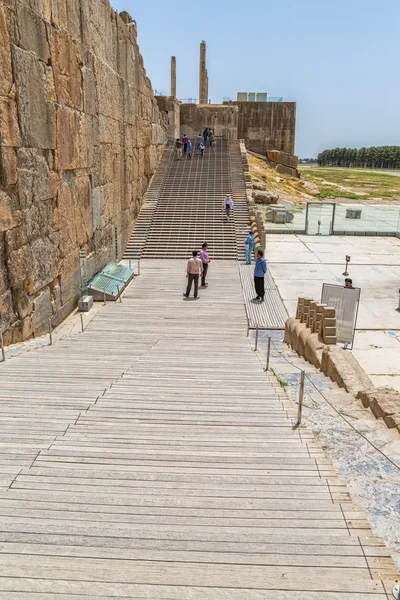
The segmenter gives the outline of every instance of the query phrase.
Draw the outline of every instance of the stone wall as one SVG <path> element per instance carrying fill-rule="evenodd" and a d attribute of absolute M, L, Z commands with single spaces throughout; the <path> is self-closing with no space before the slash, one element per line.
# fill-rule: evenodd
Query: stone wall
<path fill-rule="evenodd" d="M 238 130 L 238 137 L 245 140 L 246 147 L 250 150 L 265 156 L 268 150 L 277 150 L 285 152 L 289 154 L 294 154 L 295 144 L 296 110 L 296 103 L 288 102 L 235 102 L 239 109 Z"/>
<path fill-rule="evenodd" d="M 186 133 L 190 138 L 194 138 L 207 127 L 211 127 L 214 131 L 216 136 L 228 139 L 237 139 L 238 131 L 238 107 L 231 105 L 206 105 L 182 104 L 180 108 L 180 116 L 181 134 Z"/>
<path fill-rule="evenodd" d="M 107 0 L 0 0 L 0 324 L 5 334 L 6 344 L 46 331 L 51 316 L 55 327 L 75 306 L 80 295 L 79 250 L 87 249 L 89 276 L 115 257 L 115 229 L 118 236 L 118 253 L 121 257 L 150 179 L 156 168 L 166 140 L 167 123 L 164 115 L 160 115 L 136 40 L 136 26 L 127 13 L 115 14 Z"/>
<path fill-rule="evenodd" d="M 176 140 L 180 135 L 180 107 L 181 103 L 173 96 L 156 96 L 155 98 L 157 102 L 159 108 L 162 113 L 165 113 L 168 124 L 168 140 Z"/>

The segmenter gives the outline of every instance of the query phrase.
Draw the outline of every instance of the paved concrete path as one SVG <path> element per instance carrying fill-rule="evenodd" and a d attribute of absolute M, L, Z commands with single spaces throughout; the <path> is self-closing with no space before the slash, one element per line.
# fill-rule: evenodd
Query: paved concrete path
<path fill-rule="evenodd" d="M 199 600 L 211 599 L 250 600 L 388 600 L 384 582 L 397 576 L 383 542 L 372 535 L 362 511 L 351 503 L 347 490 L 309 431 L 292 429 L 293 408 L 274 378 L 265 374 L 246 337 L 246 321 L 237 262 L 212 262 L 208 287 L 197 301 L 183 299 L 184 267 L 183 261 L 143 261 L 141 277 L 130 286 L 122 301 L 102 308 L 85 333 L 13 359 L 0 366 L 0 599 L 28 600 L 113 598 Z"/>

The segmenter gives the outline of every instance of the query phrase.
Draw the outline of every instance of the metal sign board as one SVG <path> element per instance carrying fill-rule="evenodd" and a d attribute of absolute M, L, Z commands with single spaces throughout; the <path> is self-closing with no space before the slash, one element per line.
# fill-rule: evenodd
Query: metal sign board
<path fill-rule="evenodd" d="M 353 344 L 354 335 L 356 324 L 361 291 L 360 288 L 352 288 L 331 284 L 323 284 L 321 302 L 336 309 L 336 317 L 337 341 L 344 344 L 349 343 Z"/>

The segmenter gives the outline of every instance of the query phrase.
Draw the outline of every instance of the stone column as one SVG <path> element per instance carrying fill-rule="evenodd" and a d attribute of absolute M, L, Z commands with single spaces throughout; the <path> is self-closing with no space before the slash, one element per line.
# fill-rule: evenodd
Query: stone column
<path fill-rule="evenodd" d="M 171 60 L 171 96 L 175 98 L 176 98 L 176 57 L 172 55 Z"/>
<path fill-rule="evenodd" d="M 208 76 L 206 66 L 206 42 L 202 40 L 200 47 L 200 71 L 199 76 L 200 74 L 199 83 L 199 100 L 200 104 L 208 104 Z"/>

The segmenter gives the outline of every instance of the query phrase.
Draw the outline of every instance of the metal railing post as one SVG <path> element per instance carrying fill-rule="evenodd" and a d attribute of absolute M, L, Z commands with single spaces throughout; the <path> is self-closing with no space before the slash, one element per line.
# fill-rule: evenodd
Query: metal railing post
<path fill-rule="evenodd" d="M 5 353 L 4 343 L 2 331 L 0 329 L 0 341 L 2 357 L 2 361 L 5 362 L 6 358 Z"/>
<path fill-rule="evenodd" d="M 138 260 L 138 274 L 140 277 L 140 257 Z"/>
<path fill-rule="evenodd" d="M 107 302 L 106 301 L 106 293 L 104 290 L 103 295 L 103 303 L 105 306 Z"/>
<path fill-rule="evenodd" d="M 298 414 L 298 420 L 297 424 L 299 425 L 301 424 L 302 416 L 303 403 L 304 393 L 305 375 L 305 371 L 303 370 L 301 371 L 300 382 L 299 393 Z"/>
<path fill-rule="evenodd" d="M 83 334 L 84 330 L 84 326 L 83 315 L 81 312 L 80 316 L 81 324 L 81 331 Z"/>
<path fill-rule="evenodd" d="M 129 267 L 131 270 L 131 262 L 132 262 L 130 258 L 129 260 Z"/>
<path fill-rule="evenodd" d="M 256 329 L 255 346 L 254 351 L 257 351 L 258 347 L 258 342 L 259 330 L 258 323 L 256 323 Z"/>
<path fill-rule="evenodd" d="M 49 335 L 50 341 L 49 345 L 52 345 L 53 343 L 52 328 L 51 317 L 49 320 Z"/>
<path fill-rule="evenodd" d="M 122 299 L 120 289 L 118 285 L 117 284 L 117 289 L 118 293 L 119 301 L 122 302 Z"/>
<path fill-rule="evenodd" d="M 270 358 L 271 342 L 271 338 L 269 335 L 268 340 L 267 353 L 266 366 L 265 370 L 267 371 L 269 370 Z"/>

